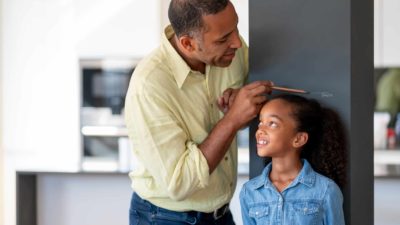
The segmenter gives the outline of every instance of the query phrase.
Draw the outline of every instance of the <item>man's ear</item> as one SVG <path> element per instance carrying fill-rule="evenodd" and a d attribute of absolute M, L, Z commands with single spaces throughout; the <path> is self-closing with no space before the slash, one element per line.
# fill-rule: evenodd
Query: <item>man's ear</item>
<path fill-rule="evenodd" d="M 296 135 L 296 136 L 293 141 L 293 147 L 298 148 L 299 148 L 303 146 L 307 143 L 308 139 L 308 133 L 304 132 L 298 132 Z"/>
<path fill-rule="evenodd" d="M 180 37 L 179 36 L 178 40 L 180 44 L 183 48 L 185 51 L 190 52 L 194 51 L 195 49 L 194 43 L 194 39 L 191 37 L 187 35 L 184 35 Z"/>

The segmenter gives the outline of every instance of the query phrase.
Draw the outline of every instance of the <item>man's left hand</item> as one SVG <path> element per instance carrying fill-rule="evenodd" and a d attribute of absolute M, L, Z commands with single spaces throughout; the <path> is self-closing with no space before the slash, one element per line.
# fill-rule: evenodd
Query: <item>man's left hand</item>
<path fill-rule="evenodd" d="M 219 110 L 223 112 L 224 114 L 228 112 L 236 96 L 240 89 L 237 89 L 229 88 L 224 91 L 222 96 L 218 98 L 217 103 Z"/>

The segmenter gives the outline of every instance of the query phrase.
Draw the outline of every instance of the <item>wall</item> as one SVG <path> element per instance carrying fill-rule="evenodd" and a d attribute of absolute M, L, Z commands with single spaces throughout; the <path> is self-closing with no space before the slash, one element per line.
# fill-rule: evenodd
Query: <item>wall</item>
<path fill-rule="evenodd" d="M 96 58 L 111 57 L 140 58 L 155 47 L 160 37 L 158 25 L 159 21 L 157 0 L 146 1 L 146 5 L 138 0 L 123 0 L 115 2 L 107 0 L 96 1 L 90 0 L 79 1 L 75 0 L 38 1 L 20 0 L 4 0 L 4 51 L 7 56 L 3 59 L 4 71 L 4 146 L 7 154 L 19 159 L 14 163 L 28 170 L 40 165 L 40 169 L 56 169 L 61 170 L 78 168 L 80 153 L 79 120 L 80 89 L 79 58 Z M 144 17 L 148 18 L 145 23 L 141 23 Z"/>
<path fill-rule="evenodd" d="M 400 33 L 399 13 L 400 7 L 400 1 L 396 0 L 374 0 L 375 8 L 374 12 L 375 16 L 374 21 L 374 40 L 375 44 L 374 48 L 375 54 L 374 60 L 375 64 L 375 67 L 400 67 L 400 43 L 398 40 Z"/>
<path fill-rule="evenodd" d="M 2 36 L 3 32 L 2 25 L 3 24 L 2 9 L 3 2 L 4 1 L 0 0 L 0 224 L 4 224 L 3 214 L 4 210 L 3 209 L 5 204 L 4 203 L 4 197 L 3 199 L 4 194 L 3 190 L 4 184 L 4 156 L 2 135 L 3 131 L 3 122 L 2 124 L 3 116 L 2 114 L 3 110 L 3 80 L 2 82 L 3 73 L 2 75 L 3 69 L 2 63 L 3 61 L 3 45 Z"/>

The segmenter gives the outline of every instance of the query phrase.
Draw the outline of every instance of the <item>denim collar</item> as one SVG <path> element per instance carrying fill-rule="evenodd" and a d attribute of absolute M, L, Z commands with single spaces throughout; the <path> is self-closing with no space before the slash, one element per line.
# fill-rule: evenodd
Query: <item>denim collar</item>
<path fill-rule="evenodd" d="M 286 189 L 296 185 L 299 183 L 303 184 L 309 187 L 311 187 L 314 185 L 316 176 L 316 172 L 314 171 L 309 163 L 306 159 L 302 159 L 303 165 L 303 166 L 300 172 L 293 182 L 289 185 Z M 269 175 L 272 167 L 272 163 L 271 161 L 264 169 L 261 175 L 256 178 L 255 178 L 254 182 L 250 185 L 251 188 L 256 189 L 257 189 L 263 186 L 266 188 L 271 188 L 275 189 L 274 185 L 273 184 L 269 178 Z"/>

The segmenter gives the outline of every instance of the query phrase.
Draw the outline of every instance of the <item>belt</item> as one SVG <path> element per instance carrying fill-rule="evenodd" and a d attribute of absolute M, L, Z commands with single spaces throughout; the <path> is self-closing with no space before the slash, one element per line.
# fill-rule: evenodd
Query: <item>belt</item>
<path fill-rule="evenodd" d="M 217 209 L 212 212 L 208 213 L 193 211 L 191 212 L 196 213 L 196 217 L 200 219 L 202 218 L 205 219 L 212 219 L 217 220 L 224 216 L 229 210 L 229 203 L 228 203 Z"/>

